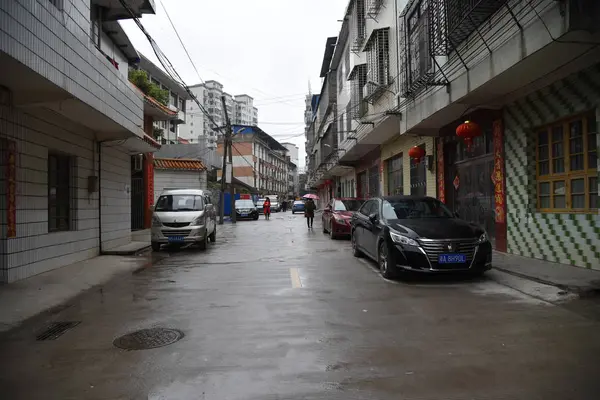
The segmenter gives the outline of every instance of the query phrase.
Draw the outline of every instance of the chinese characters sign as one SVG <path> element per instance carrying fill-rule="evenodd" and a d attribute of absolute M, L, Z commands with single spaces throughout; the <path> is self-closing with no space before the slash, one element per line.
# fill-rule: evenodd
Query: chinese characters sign
<path fill-rule="evenodd" d="M 7 211 L 7 237 L 12 238 L 16 237 L 16 142 L 7 140 L 2 144 L 6 144 L 6 175 L 7 189 L 6 193 Z"/>
<path fill-rule="evenodd" d="M 437 144 L 437 173 L 438 195 L 438 199 L 443 203 L 445 203 L 445 189 L 444 166 L 444 162 L 443 143 L 441 139 L 438 139 Z"/>
<path fill-rule="evenodd" d="M 491 179 L 494 184 L 495 214 L 495 221 L 498 223 L 505 223 L 506 219 L 505 190 L 504 165 L 503 148 L 503 137 L 502 122 L 499 120 L 493 122 L 493 138 L 494 160 L 494 166 Z"/>
<path fill-rule="evenodd" d="M 146 190 L 145 203 L 145 227 L 150 229 L 152 218 L 152 207 L 154 203 L 154 174 L 153 153 L 146 153 L 144 156 L 144 181 Z"/>

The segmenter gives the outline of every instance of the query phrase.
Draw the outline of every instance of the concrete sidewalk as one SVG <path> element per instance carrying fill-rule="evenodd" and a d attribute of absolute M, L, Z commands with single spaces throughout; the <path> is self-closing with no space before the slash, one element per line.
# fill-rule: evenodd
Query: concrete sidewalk
<path fill-rule="evenodd" d="M 150 255 L 135 257 L 101 256 L 53 270 L 30 278 L 0 287 L 0 332 L 7 331 L 19 325 L 24 321 L 34 316 L 62 305 L 66 302 L 91 288 L 105 283 L 115 276 L 124 273 L 130 273 L 151 264 L 152 260 Z"/>
<path fill-rule="evenodd" d="M 597 296 L 600 295 L 600 270 L 587 269 L 578 267 L 525 257 L 498 252 L 494 252 L 493 259 L 493 266 L 498 270 L 542 283 L 555 286 L 583 297 Z"/>

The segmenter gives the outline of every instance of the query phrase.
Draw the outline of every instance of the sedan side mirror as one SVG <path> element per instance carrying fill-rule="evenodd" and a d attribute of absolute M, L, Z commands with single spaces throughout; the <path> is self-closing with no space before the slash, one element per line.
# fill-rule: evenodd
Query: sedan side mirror
<path fill-rule="evenodd" d="M 369 219 L 372 223 L 376 223 L 378 219 L 378 217 L 376 213 L 373 213 L 369 215 Z"/>

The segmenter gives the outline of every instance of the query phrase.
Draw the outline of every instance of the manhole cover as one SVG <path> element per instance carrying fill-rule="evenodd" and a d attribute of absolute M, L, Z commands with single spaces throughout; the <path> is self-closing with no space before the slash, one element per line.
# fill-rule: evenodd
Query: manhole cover
<path fill-rule="evenodd" d="M 137 331 L 120 337 L 114 340 L 113 345 L 116 347 L 127 350 L 138 350 L 151 349 L 166 346 L 176 342 L 183 338 L 184 336 L 183 332 L 174 329 L 160 328 L 151 328 Z"/>

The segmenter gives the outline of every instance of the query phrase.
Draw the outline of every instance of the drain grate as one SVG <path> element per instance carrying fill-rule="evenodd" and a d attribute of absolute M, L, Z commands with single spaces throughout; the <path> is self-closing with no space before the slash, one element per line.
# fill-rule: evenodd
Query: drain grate
<path fill-rule="evenodd" d="M 36 341 L 41 341 L 54 340 L 63 335 L 64 333 L 73 328 L 81 323 L 81 321 L 69 321 L 65 322 L 55 322 L 50 324 L 47 329 L 42 332 L 36 336 Z"/>
<path fill-rule="evenodd" d="M 184 337 L 183 332 L 174 329 L 162 328 L 151 328 L 137 331 L 120 337 L 114 340 L 113 345 L 116 347 L 127 350 L 140 350 L 151 349 L 166 346 L 175 343 Z"/>

